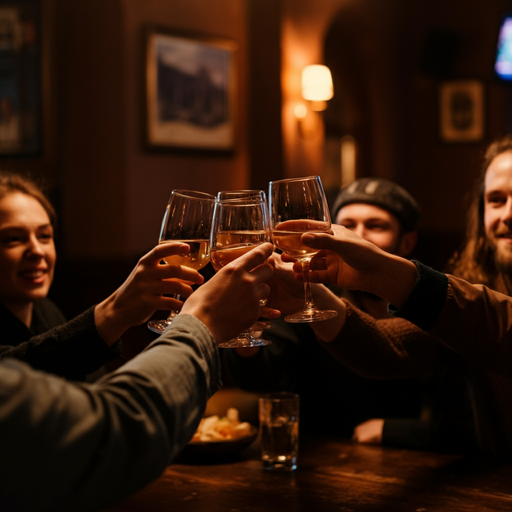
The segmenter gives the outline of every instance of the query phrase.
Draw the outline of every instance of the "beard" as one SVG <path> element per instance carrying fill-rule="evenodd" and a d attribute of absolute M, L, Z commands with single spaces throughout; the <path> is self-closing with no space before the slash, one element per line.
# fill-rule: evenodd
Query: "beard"
<path fill-rule="evenodd" d="M 493 258 L 495 263 L 496 269 L 501 273 L 512 277 L 512 245 L 499 244 L 493 239 L 489 240 L 489 244 L 493 254 Z"/>

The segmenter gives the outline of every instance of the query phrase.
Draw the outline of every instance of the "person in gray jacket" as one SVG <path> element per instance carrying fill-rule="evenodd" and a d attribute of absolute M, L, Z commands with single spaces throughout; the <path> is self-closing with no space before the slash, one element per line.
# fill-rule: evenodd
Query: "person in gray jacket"
<path fill-rule="evenodd" d="M 167 330 L 141 353 L 116 371 L 91 384 L 70 382 L 59 377 L 37 371 L 20 361 L 10 359 L 0 360 L 0 450 L 2 457 L 0 468 L 0 511 L 90 511 L 101 510 L 128 496 L 158 477 L 179 451 L 191 438 L 204 412 L 207 399 L 221 387 L 219 357 L 216 344 L 229 339 L 252 324 L 261 314 L 274 319 L 280 312 L 259 305 L 271 291 L 266 281 L 272 277 L 273 269 L 266 261 L 272 253 L 272 244 L 264 244 L 229 264 L 190 296 L 179 315 Z M 63 335 L 61 326 L 45 334 L 56 339 Z M 113 328 L 102 336 L 115 336 L 117 329 Z"/>

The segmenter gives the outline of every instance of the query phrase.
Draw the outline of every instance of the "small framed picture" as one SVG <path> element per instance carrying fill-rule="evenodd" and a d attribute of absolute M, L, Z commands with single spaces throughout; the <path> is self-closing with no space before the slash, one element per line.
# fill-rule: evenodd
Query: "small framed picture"
<path fill-rule="evenodd" d="M 448 142 L 476 142 L 482 140 L 484 136 L 485 115 L 484 108 L 484 86 L 479 80 L 461 80 L 442 83 L 440 87 L 440 132 L 442 140 Z"/>
<path fill-rule="evenodd" d="M 173 149 L 223 151 L 231 151 L 235 149 L 237 77 L 236 62 L 237 44 L 232 40 L 156 27 L 147 27 L 145 34 L 145 47 L 146 119 L 145 142 L 148 149 Z"/>

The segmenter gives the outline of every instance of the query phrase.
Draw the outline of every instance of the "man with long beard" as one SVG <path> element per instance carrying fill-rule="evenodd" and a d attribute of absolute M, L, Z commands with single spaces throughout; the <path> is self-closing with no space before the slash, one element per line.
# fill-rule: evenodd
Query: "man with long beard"
<path fill-rule="evenodd" d="M 511 295 L 512 291 L 512 136 L 508 135 L 492 143 L 486 153 L 481 176 L 477 183 L 473 193 L 473 200 L 468 215 L 466 237 L 463 247 L 450 261 L 448 271 L 454 275 L 475 284 L 484 284 L 498 291 Z"/>

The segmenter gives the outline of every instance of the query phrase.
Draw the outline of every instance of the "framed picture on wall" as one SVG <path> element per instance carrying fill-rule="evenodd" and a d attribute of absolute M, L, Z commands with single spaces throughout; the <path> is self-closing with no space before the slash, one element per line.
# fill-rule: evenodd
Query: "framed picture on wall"
<path fill-rule="evenodd" d="M 236 117 L 236 62 L 237 44 L 232 40 L 190 33 L 159 27 L 146 27 L 145 34 L 145 92 L 146 118 L 145 141 L 148 149 L 164 149 L 230 151 L 235 149 Z"/>
<path fill-rule="evenodd" d="M 440 87 L 440 132 L 442 140 L 446 142 L 477 142 L 482 140 L 484 136 L 485 115 L 484 108 L 484 86 L 479 80 L 461 80 L 459 81 L 451 81 L 442 83 Z"/>
<path fill-rule="evenodd" d="M 27 0 L 17 3 L 0 0 L 0 156 L 32 156 L 41 153 L 41 91 L 40 2 L 36 0 Z"/>

